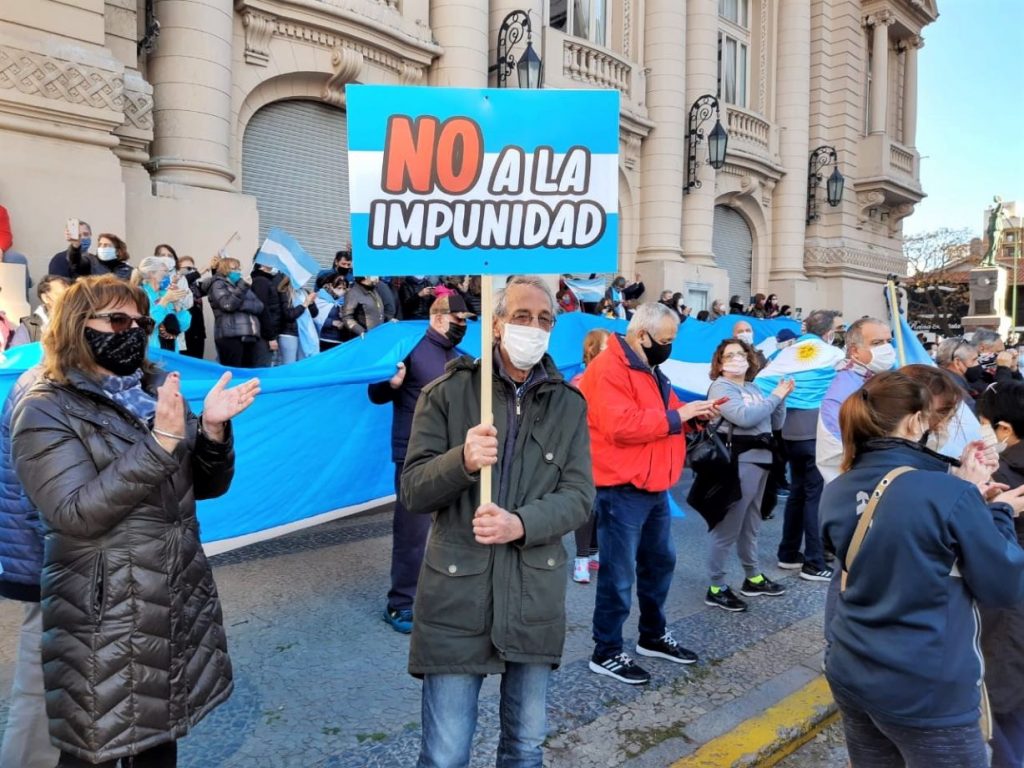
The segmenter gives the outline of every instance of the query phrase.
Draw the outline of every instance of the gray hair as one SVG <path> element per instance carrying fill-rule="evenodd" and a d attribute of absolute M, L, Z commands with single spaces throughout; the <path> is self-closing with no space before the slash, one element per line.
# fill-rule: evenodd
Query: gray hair
<path fill-rule="evenodd" d="M 996 331 L 989 329 L 978 329 L 973 332 L 971 339 L 971 344 L 977 347 L 983 344 L 991 344 L 1002 340 L 1001 335 Z"/>
<path fill-rule="evenodd" d="M 627 328 L 627 335 L 635 336 L 641 331 L 645 331 L 652 337 L 659 331 L 665 319 L 671 319 L 676 326 L 680 323 L 678 314 L 665 305 L 655 302 L 648 302 L 640 305 L 636 308 Z"/>
<path fill-rule="evenodd" d="M 498 318 L 505 318 L 508 314 L 508 302 L 507 298 L 508 290 L 514 286 L 528 286 L 544 292 L 549 301 L 553 316 L 557 313 L 557 302 L 549 285 L 540 277 L 533 275 L 514 275 L 507 282 L 504 288 L 496 294 L 494 314 Z"/>
<path fill-rule="evenodd" d="M 888 323 L 882 320 L 871 317 L 862 317 L 850 325 L 845 334 L 845 341 L 847 349 L 852 345 L 861 346 L 864 340 L 864 328 L 868 325 L 874 324 L 886 327 L 888 327 Z"/>
<path fill-rule="evenodd" d="M 941 367 L 948 367 L 956 360 L 966 362 L 969 357 L 978 352 L 977 348 L 972 342 L 968 341 L 963 337 L 957 337 L 944 340 L 939 345 L 936 354 L 936 364 Z"/>
<path fill-rule="evenodd" d="M 834 329 L 835 319 L 842 316 L 841 311 L 829 310 L 813 310 L 804 321 L 804 326 L 806 333 L 816 335 L 822 338 L 827 334 Z"/>
<path fill-rule="evenodd" d="M 138 271 L 144 275 L 148 275 L 168 268 L 161 257 L 149 256 L 144 258 L 139 262 Z"/>

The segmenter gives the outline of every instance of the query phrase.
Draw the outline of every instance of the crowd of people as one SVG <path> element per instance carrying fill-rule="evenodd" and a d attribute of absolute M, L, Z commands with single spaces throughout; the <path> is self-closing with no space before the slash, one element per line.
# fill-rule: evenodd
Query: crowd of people
<path fill-rule="evenodd" d="M 327 350 L 396 317 L 427 320 L 424 335 L 388 378 L 367 386 L 367 404 L 391 405 L 395 492 L 390 585 L 380 616 L 395 631 L 410 635 L 409 672 L 423 681 L 420 768 L 468 765 L 482 680 L 502 675 L 499 764 L 542 765 L 548 680 L 563 655 L 566 586 L 595 581 L 590 671 L 623 684 L 646 685 L 651 664 L 695 664 L 700 656 L 673 637 L 665 607 L 676 565 L 669 496 L 689 462 L 695 476 L 688 500 L 709 524 L 705 603 L 735 616 L 799 583 L 772 576 L 758 555 L 763 522 L 785 500 L 775 566 L 827 591 L 825 671 L 840 709 L 853 768 L 912 765 L 1019 766 L 1024 761 L 1023 654 L 1015 633 L 1024 620 L 1024 528 L 1016 523 L 1024 505 L 1024 380 L 999 334 L 980 332 L 938 346 L 936 367 L 898 364 L 888 322 L 865 316 L 847 325 L 835 310 L 809 312 L 799 334 L 784 328 L 770 354 L 755 348 L 753 319 L 787 316 L 772 294 L 712 308 L 736 316 L 710 362 L 707 397 L 684 404 L 662 370 L 687 314 L 677 294 L 643 303 L 643 282 L 614 278 L 602 309 L 629 320 L 624 334 L 594 330 L 583 341 L 584 372 L 566 382 L 547 351 L 559 311 L 587 311 L 537 277 L 513 275 L 495 299 L 493 371 L 455 350 L 480 308 L 480 281 L 459 276 L 382 279 L 352 275 L 351 254 L 341 251 L 307 293 L 258 262 L 245 280 L 239 261 L 223 253 L 205 271 L 164 244 L 131 269 L 125 242 L 105 233 L 93 257 L 89 226 L 80 221 L 37 289 L 41 306 L 12 332 L 23 341 L 42 340 L 44 361 L 21 377 L 4 403 L 0 428 L 0 595 L 22 601 L 25 610 L 1 767 L 174 766 L 177 740 L 231 694 L 232 673 L 216 584 L 200 543 L 195 501 L 227 492 L 235 463 L 231 421 L 259 396 L 258 379 L 231 388 L 225 373 L 195 416 L 180 394 L 180 376 L 149 363 L 149 348 L 191 354 L 204 301 L 214 310 L 214 343 L 221 363 L 245 368 L 292 362 L 312 353 L 297 326 L 307 314 L 321 326 L 319 348 Z M 802 349 L 822 359 L 832 374 L 812 383 L 772 373 L 773 364 Z M 985 434 L 947 455 L 965 411 L 976 413 Z M 485 375 L 494 391 L 493 420 L 480 419 L 478 394 Z M 640 610 L 634 643 L 626 643 L 634 594 Z M 733 590 L 728 561 L 734 550 L 743 575 Z M 492 498 L 480 498 L 483 473 L 494 475 Z M 575 557 L 569 558 L 562 539 L 575 535 Z"/>

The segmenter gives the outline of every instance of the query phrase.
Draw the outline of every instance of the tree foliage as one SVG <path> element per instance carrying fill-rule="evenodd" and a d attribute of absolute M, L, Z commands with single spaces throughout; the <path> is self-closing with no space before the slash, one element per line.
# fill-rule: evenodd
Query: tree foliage
<path fill-rule="evenodd" d="M 937 332 L 945 336 L 953 336 L 961 332 L 961 319 L 969 311 L 969 290 L 967 273 L 975 265 L 970 252 L 971 232 L 966 229 L 955 229 L 947 227 L 904 238 L 903 252 L 908 264 L 909 276 L 906 281 L 908 296 L 908 320 L 913 328 Z"/>

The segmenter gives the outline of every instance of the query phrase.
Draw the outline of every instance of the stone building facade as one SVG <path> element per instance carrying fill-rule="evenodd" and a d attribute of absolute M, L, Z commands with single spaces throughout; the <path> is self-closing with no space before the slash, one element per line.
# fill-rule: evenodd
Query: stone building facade
<path fill-rule="evenodd" d="M 888 272 L 902 272 L 901 223 L 922 197 L 915 146 L 918 54 L 922 28 L 938 17 L 934 0 L 5 0 L 0 6 L 0 202 L 10 210 L 16 249 L 28 255 L 34 276 L 60 247 L 65 219 L 77 215 L 98 231 L 124 233 L 135 261 L 163 241 L 203 261 L 226 243 L 233 255 L 249 256 L 269 226 L 283 226 L 324 262 L 348 237 L 344 85 L 349 82 L 478 87 L 496 84 L 493 68 L 498 27 L 511 10 L 530 12 L 535 47 L 543 61 L 545 88 L 615 88 L 620 91 L 620 271 L 642 274 L 650 290 L 680 289 L 695 308 L 730 295 L 772 291 L 793 307 L 835 306 L 853 315 L 881 311 L 880 283 Z M 717 95 L 729 142 L 725 166 L 716 172 L 706 162 L 707 143 L 698 146 L 697 181 L 687 192 L 687 123 L 691 105 L 703 94 Z M 824 202 L 824 183 L 816 191 L 819 217 L 807 223 L 809 155 L 822 144 L 834 147 L 846 182 L 844 198 L 835 209 Z"/>

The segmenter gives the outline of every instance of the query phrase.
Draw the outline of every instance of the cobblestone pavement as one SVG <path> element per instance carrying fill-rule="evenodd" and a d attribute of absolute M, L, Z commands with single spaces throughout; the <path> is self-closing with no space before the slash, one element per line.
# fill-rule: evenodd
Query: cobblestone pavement
<path fill-rule="evenodd" d="M 213 558 L 215 576 L 221 593 L 236 681 L 234 696 L 181 742 L 180 768 L 390 768 L 413 765 L 419 748 L 420 683 L 406 673 L 408 638 L 394 632 L 380 619 L 389 580 L 390 512 L 383 511 L 331 523 Z M 730 614 L 704 605 L 707 537 L 705 525 L 695 512 L 674 523 L 673 534 L 678 553 L 677 572 L 666 610 L 677 639 L 701 654 L 702 662 L 691 669 L 651 659 L 652 685 L 637 689 L 591 673 L 586 667 L 592 648 L 590 625 L 595 585 L 568 584 L 568 630 L 563 665 L 553 676 L 550 694 L 550 735 L 547 764 L 554 767 L 662 766 L 799 687 L 817 674 L 821 647 L 821 617 L 826 587 L 775 569 L 775 550 L 781 530 L 781 506 L 777 518 L 764 523 L 760 547 L 766 574 L 786 585 L 789 591 L 779 598 L 753 598 L 748 614 Z M 0 607 L 0 728 L 4 727 L 21 606 L 4 601 Z M 497 738 L 497 679 L 488 679 L 482 693 L 474 767 L 493 765 Z M 636 609 L 626 626 L 626 644 L 636 641 Z M 737 561 L 729 574 L 737 587 L 743 576 Z"/>

